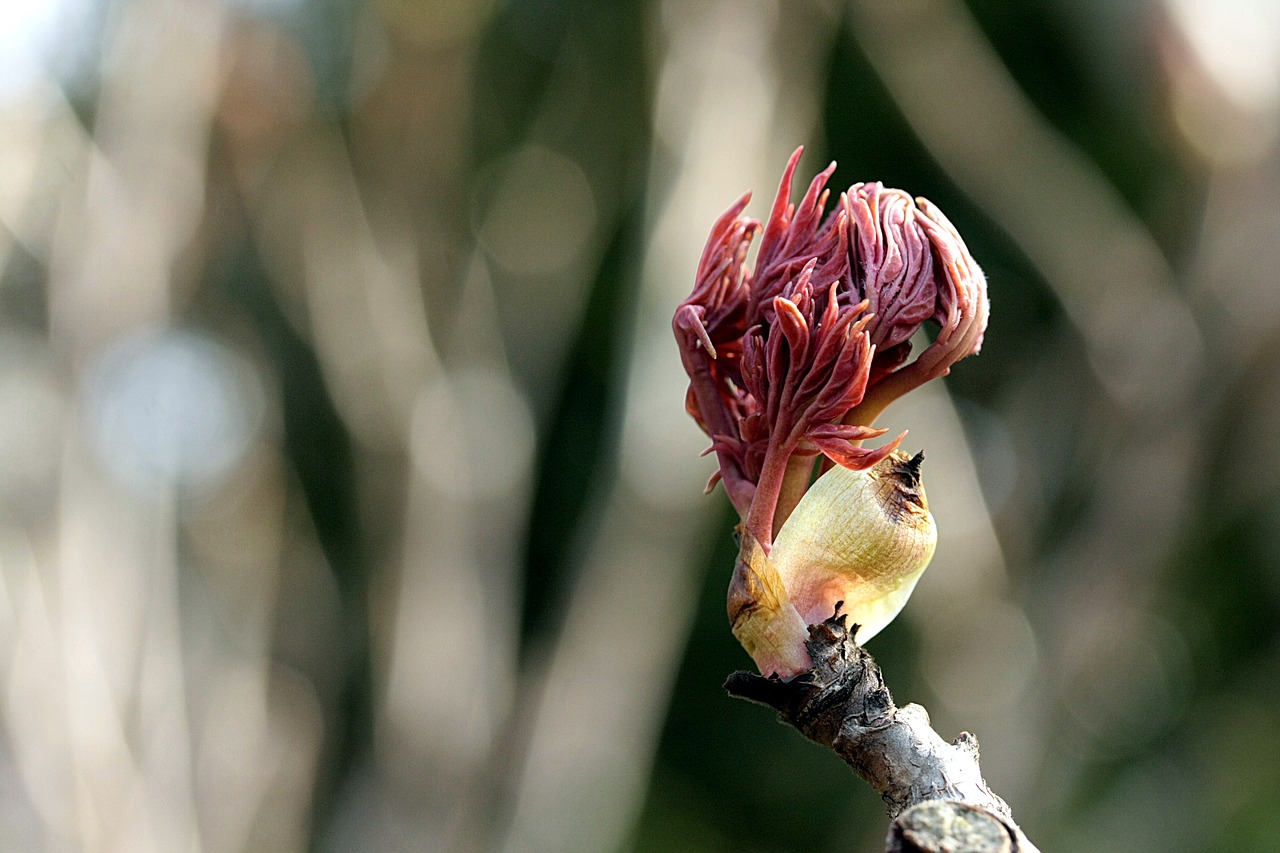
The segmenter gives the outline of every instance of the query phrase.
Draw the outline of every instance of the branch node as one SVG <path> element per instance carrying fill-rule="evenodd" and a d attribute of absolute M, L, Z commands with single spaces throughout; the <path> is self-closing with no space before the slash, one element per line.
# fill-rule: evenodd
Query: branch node
<path fill-rule="evenodd" d="M 1015 837 L 999 817 L 978 806 L 953 800 L 930 800 L 917 805 L 900 815 L 891 826 L 886 842 L 886 853 L 950 853 L 962 850 L 971 853 L 1014 853 L 1017 849 Z"/>

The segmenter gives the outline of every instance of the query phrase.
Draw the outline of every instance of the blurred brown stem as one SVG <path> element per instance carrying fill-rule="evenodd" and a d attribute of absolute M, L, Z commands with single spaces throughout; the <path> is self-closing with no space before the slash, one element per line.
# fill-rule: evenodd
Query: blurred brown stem
<path fill-rule="evenodd" d="M 838 604 L 834 615 L 819 625 L 810 626 L 807 648 L 814 663 L 810 670 L 787 680 L 736 671 L 724 684 L 730 694 L 775 708 L 781 720 L 836 753 L 880 794 L 893 821 L 886 844 L 889 851 L 975 850 L 1039 853 L 1014 822 L 1008 805 L 987 786 L 981 775 L 977 738 L 965 731 L 949 744 L 931 728 L 927 711 L 917 704 L 896 707 L 877 664 L 853 639 L 858 626 L 848 629 Z"/>

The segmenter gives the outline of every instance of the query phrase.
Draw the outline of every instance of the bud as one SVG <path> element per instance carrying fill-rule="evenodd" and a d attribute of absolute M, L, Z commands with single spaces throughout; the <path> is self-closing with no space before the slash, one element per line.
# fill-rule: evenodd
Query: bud
<path fill-rule="evenodd" d="M 919 472 L 924 453 L 911 457 L 896 451 L 871 469 L 855 472 L 838 466 L 825 473 L 806 493 L 774 541 L 770 556 L 799 614 L 806 624 L 816 624 L 831 616 L 838 601 L 851 621 L 859 625 L 858 639 L 864 642 L 877 634 L 899 613 L 933 555 L 937 536 Z"/>
<path fill-rule="evenodd" d="M 745 195 L 716 222 L 699 265 L 694 291 L 675 312 L 673 327 L 690 384 L 685 406 L 711 439 L 720 467 L 707 488 L 721 481 L 740 516 L 741 549 L 730 590 L 729 610 L 735 633 L 764 672 L 791 674 L 807 669 L 806 626 L 828 618 L 841 600 L 866 640 L 884 627 L 901 609 L 932 554 L 935 533 L 919 477 L 920 460 L 895 452 L 905 433 L 877 449 L 864 448 L 861 443 L 888 431 L 873 424 L 893 400 L 924 382 L 946 374 L 954 362 L 979 350 L 988 317 L 985 279 L 950 222 L 928 202 L 877 184 L 856 184 L 825 214 L 834 163 L 814 178 L 798 206 L 790 203 L 792 179 L 801 151 L 789 161 L 766 224 L 742 217 L 749 197 Z M 934 341 L 911 361 L 912 336 L 926 324 L 938 327 Z M 754 270 L 746 264 L 748 246 L 758 233 L 761 241 Z"/>
<path fill-rule="evenodd" d="M 819 623 L 840 609 L 857 628 L 857 639 L 864 643 L 880 632 L 902 609 L 935 551 L 936 527 L 928 508 L 920 473 L 923 453 L 911 457 L 896 451 L 868 470 L 858 472 L 837 465 L 817 480 L 800 501 L 777 536 L 768 555 L 756 540 L 744 535 L 728 597 L 728 610 L 733 632 L 764 674 L 794 675 L 811 666 L 804 648 L 808 625 Z"/>

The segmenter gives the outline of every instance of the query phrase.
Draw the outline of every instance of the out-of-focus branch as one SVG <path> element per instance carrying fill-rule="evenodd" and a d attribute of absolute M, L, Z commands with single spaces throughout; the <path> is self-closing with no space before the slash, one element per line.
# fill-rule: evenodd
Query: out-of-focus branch
<path fill-rule="evenodd" d="M 684 397 L 674 352 L 668 345 L 670 306 L 680 299 L 690 264 L 703 248 L 697 224 L 716 215 L 716 199 L 739 192 L 742 180 L 762 174 L 788 150 L 770 150 L 776 139 L 807 135 L 814 116 L 807 76 L 817 73 L 811 59 L 823 53 L 812 46 L 822 33 L 819 16 L 796 13 L 783 20 L 760 15 L 754 4 L 726 0 L 711 5 L 672 5 L 663 18 L 663 49 L 654 108 L 655 157 L 659 163 L 678 151 L 679 166 L 671 179 L 651 187 L 647 245 L 624 396 L 620 402 L 620 474 L 601 494 L 595 531 L 583 546 L 582 569 L 545 668 L 532 674 L 537 696 L 513 794 L 512 812 L 502 849 L 509 853 L 538 850 L 591 851 L 619 848 L 638 813 L 667 698 L 693 611 L 695 575 L 688 570 L 700 550 L 707 503 L 693 503 L 708 472 L 683 463 L 705 446 L 675 402 Z M 791 38 L 805 45 L 802 55 L 772 64 L 757 61 L 776 42 Z M 725 146 L 724 127 L 735 126 L 734 145 Z M 769 116 L 757 124 L 742 124 L 742 115 Z"/>
<path fill-rule="evenodd" d="M 945 0 L 898 3 L 857 0 L 849 4 L 854 35 L 914 131 L 957 184 L 1017 241 L 1051 286 L 1069 317 L 1086 339 L 1097 377 L 1114 397 L 1127 403 L 1176 410 L 1205 366 L 1203 344 L 1197 322 L 1172 283 L 1172 271 L 1151 236 L 1091 161 L 1047 122 L 1018 87 L 962 3 Z"/>
<path fill-rule="evenodd" d="M 838 604 L 834 615 L 811 629 L 807 648 L 814 663 L 811 669 L 793 678 L 764 677 L 740 670 L 729 677 L 724 687 L 733 695 L 761 703 L 778 710 L 779 719 L 837 754 L 881 795 L 894 822 L 886 844 L 889 851 L 979 850 L 1033 853 L 1037 849 L 1018 828 L 1006 803 L 989 788 L 981 775 L 977 738 L 965 731 L 949 744 L 932 729 L 927 711 L 917 704 L 896 707 L 877 664 L 853 638 L 858 626 L 848 630 Z"/>

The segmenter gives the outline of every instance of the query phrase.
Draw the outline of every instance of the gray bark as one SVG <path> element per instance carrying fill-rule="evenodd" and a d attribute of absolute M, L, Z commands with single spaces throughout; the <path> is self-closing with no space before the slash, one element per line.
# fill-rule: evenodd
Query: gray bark
<path fill-rule="evenodd" d="M 880 794 L 893 821 L 886 844 L 887 851 L 1007 851 L 1011 853 L 1039 853 L 1017 825 L 1007 804 L 988 787 L 981 774 L 977 738 L 965 731 L 949 744 L 931 728 L 927 711 L 916 703 L 897 708 L 873 658 L 855 642 L 856 624 L 850 631 L 838 606 L 835 614 L 819 625 L 810 626 L 807 646 L 814 666 L 808 671 L 788 679 L 737 671 L 724 684 L 730 694 L 772 707 L 784 721 L 812 740 L 834 751 Z"/>

